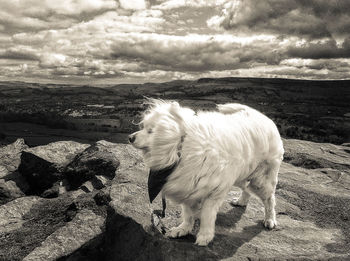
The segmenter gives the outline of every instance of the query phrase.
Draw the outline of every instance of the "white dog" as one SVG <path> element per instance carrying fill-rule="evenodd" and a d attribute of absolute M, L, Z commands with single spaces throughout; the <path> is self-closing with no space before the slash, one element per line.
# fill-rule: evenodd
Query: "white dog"
<path fill-rule="evenodd" d="M 243 206 L 247 204 L 251 193 L 257 195 L 262 201 L 265 207 L 265 213 L 264 226 L 271 229 L 277 225 L 275 210 L 275 190 L 279 169 L 284 153 L 283 144 L 276 126 L 269 118 L 256 110 L 241 104 L 232 104 L 218 105 L 218 111 L 205 112 L 201 111 L 196 114 L 192 109 L 182 107 L 176 102 L 171 102 L 151 99 L 149 109 L 145 112 L 142 122 L 142 129 L 130 135 L 129 139 L 133 146 L 143 150 L 146 164 L 154 171 L 159 171 L 174 166 L 162 189 L 163 195 L 175 202 L 182 205 L 182 223 L 170 231 L 170 237 L 177 237 L 183 236 L 191 232 L 196 218 L 200 218 L 200 227 L 195 243 L 204 247 L 213 239 L 215 231 L 215 223 L 218 210 L 233 185 L 240 187 L 243 192 L 236 204 Z"/>

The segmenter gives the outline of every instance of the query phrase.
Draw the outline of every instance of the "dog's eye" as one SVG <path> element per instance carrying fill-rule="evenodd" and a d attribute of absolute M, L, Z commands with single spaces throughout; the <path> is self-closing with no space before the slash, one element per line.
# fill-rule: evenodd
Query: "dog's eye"
<path fill-rule="evenodd" d="M 151 129 L 149 129 L 147 130 L 148 134 L 150 134 L 154 131 Z"/>

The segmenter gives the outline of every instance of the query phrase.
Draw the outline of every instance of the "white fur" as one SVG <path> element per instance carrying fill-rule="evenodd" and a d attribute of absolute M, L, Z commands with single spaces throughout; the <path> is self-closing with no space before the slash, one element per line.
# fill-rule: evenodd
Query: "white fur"
<path fill-rule="evenodd" d="M 151 169 L 162 169 L 178 161 L 179 164 L 175 171 L 170 175 L 162 190 L 164 195 L 175 202 L 182 205 L 183 222 L 180 226 L 173 229 L 170 233 L 171 237 L 183 236 L 191 232 L 196 217 L 200 218 L 200 229 L 197 236 L 196 245 L 207 245 L 214 237 L 215 223 L 217 212 L 233 184 L 243 190 L 241 198 L 235 203 L 239 205 L 246 205 L 252 192 L 263 201 L 265 208 L 265 214 L 264 225 L 271 229 L 277 225 L 275 211 L 275 190 L 279 168 L 282 160 L 284 151 L 282 141 L 276 126 L 269 118 L 257 111 L 247 106 L 239 104 L 232 104 L 218 105 L 218 111 L 200 112 L 196 115 L 193 110 L 181 107 L 177 102 L 170 102 L 158 100 L 150 100 L 150 108 L 145 113 L 142 122 L 143 126 L 141 130 L 130 135 L 133 139 L 133 145 L 137 148 L 143 149 L 145 161 Z"/>

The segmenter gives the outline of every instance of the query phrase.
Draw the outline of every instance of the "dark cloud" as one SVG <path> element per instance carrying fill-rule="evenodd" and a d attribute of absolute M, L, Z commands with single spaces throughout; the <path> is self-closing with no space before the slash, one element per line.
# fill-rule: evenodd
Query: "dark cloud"
<path fill-rule="evenodd" d="M 111 47 L 112 51 L 111 56 L 114 60 L 119 58 L 140 61 L 157 66 L 161 66 L 166 70 L 194 71 L 211 70 L 209 69 L 237 68 L 239 60 L 234 50 L 239 48 L 239 44 L 232 44 L 230 47 L 222 45 L 219 42 L 193 39 L 184 37 L 165 37 L 163 34 L 163 37 L 141 37 L 135 36 L 132 40 L 133 44 L 132 44 L 124 39 L 115 39 L 115 43 Z"/>
<path fill-rule="evenodd" d="M 289 48 L 287 52 L 288 56 L 301 58 L 312 59 L 346 58 L 350 58 L 350 38 L 347 38 L 340 47 L 338 46 L 335 40 L 331 39 L 324 42 L 310 43 L 305 44 L 299 47 L 293 47 Z"/>
<path fill-rule="evenodd" d="M 279 34 L 293 35 L 314 38 L 318 38 L 327 37 L 333 34 L 350 34 L 350 14 L 350 1 L 346 0 L 338 0 L 334 1 L 326 0 L 267 0 L 263 1 L 247 0 L 239 0 L 227 5 L 223 12 L 221 19 L 218 20 L 223 28 L 230 30 L 257 32 L 267 32 Z"/>
<path fill-rule="evenodd" d="M 46 29 L 55 29 L 66 28 L 78 22 L 91 19 L 96 15 L 104 12 L 108 10 L 114 10 L 118 5 L 118 1 L 112 0 L 100 0 L 88 1 L 76 0 L 52 1 L 30 0 L 32 1 L 22 0 L 12 1 L 0 0 L 0 30 L 7 34 L 12 33 L 21 32 L 25 30 L 34 32 Z"/>
<path fill-rule="evenodd" d="M 278 64 L 283 58 L 281 54 L 277 51 L 271 51 L 271 46 L 276 47 L 274 42 L 260 40 L 253 44 L 242 45 L 239 41 L 235 40 L 231 37 L 227 37 L 224 39 L 213 37 L 204 37 L 199 35 L 177 36 L 157 35 L 159 36 L 140 34 L 134 34 L 121 37 L 115 38 L 110 51 L 106 52 L 110 59 L 121 59 L 140 62 L 144 64 L 148 64 L 151 69 L 155 68 L 165 70 L 188 71 L 194 72 L 214 70 L 229 70 L 249 67 L 252 63 L 273 64 Z M 101 53 L 96 53 L 96 55 L 101 55 Z"/>
<path fill-rule="evenodd" d="M 4 59 L 23 60 L 39 60 L 39 56 L 32 50 L 28 50 L 21 48 L 11 48 L 9 49 L 4 51 L 0 51 L 0 59 Z"/>
<path fill-rule="evenodd" d="M 324 69 L 336 71 L 344 71 L 344 69 L 349 70 L 350 63 L 349 65 L 349 63 L 336 60 L 314 60 L 309 64 L 305 66 L 308 67 L 308 68 L 316 70 L 320 70 Z"/>

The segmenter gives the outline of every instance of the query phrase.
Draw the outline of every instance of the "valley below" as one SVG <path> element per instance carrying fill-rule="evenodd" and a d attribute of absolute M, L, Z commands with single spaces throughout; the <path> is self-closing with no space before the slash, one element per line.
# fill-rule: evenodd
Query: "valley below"
<path fill-rule="evenodd" d="M 195 81 L 175 81 L 163 83 L 125 84 L 101 87 L 27 83 L 19 82 L 0 82 L 0 142 L 7 144 L 14 141 L 18 138 L 24 138 L 29 146 L 43 145 L 53 141 L 68 140 L 91 143 L 103 139 L 108 141 L 125 143 L 128 134 L 138 129 L 137 123 L 146 107 L 144 103 L 145 97 L 176 100 L 182 104 L 196 110 L 214 110 L 217 104 L 236 102 L 246 104 L 261 111 L 275 121 L 283 137 L 338 144 L 350 142 L 350 81 L 318 81 L 275 79 L 241 78 L 205 78 Z"/>

